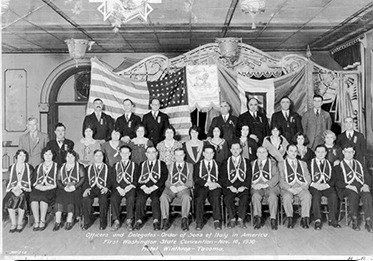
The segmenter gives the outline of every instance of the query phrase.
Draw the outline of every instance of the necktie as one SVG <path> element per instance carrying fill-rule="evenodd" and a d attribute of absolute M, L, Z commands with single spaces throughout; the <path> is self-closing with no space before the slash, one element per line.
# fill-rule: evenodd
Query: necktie
<path fill-rule="evenodd" d="M 224 122 L 227 122 L 227 115 L 225 115 L 224 118 Z"/>
<path fill-rule="evenodd" d="M 285 118 L 287 122 L 288 120 L 288 113 L 289 112 L 285 111 Z"/>
<path fill-rule="evenodd" d="M 322 161 L 320 161 L 320 170 L 322 171 L 324 167 L 324 162 Z"/>
<path fill-rule="evenodd" d="M 319 110 L 316 110 L 316 115 L 318 118 L 319 114 Z"/>
<path fill-rule="evenodd" d="M 127 113 L 125 116 L 127 123 L 129 120 L 129 115 Z"/>
<path fill-rule="evenodd" d="M 178 164 L 178 167 L 177 167 L 180 172 L 182 168 L 181 164 Z"/>
<path fill-rule="evenodd" d="M 257 113 L 255 111 L 253 114 L 255 119 L 257 119 Z"/>
<path fill-rule="evenodd" d="M 296 162 L 293 160 L 291 164 L 293 169 L 295 169 L 296 165 Z"/>
<path fill-rule="evenodd" d="M 149 167 L 151 171 L 153 167 L 153 162 L 150 162 Z"/>
<path fill-rule="evenodd" d="M 153 116 L 155 120 L 157 117 L 156 112 L 153 112 Z"/>
<path fill-rule="evenodd" d="M 211 166 L 209 161 L 208 164 L 207 168 L 210 173 L 211 170 Z"/>
<path fill-rule="evenodd" d="M 261 160 L 259 163 L 259 169 L 262 170 L 263 168 L 263 164 Z"/>
<path fill-rule="evenodd" d="M 99 173 L 101 169 L 101 165 L 97 165 L 97 173 Z"/>
<path fill-rule="evenodd" d="M 352 135 L 350 131 L 348 134 L 348 139 L 351 139 L 352 137 Z"/>
<path fill-rule="evenodd" d="M 56 141 L 58 142 L 58 146 L 61 148 L 63 143 L 64 142 L 60 140 Z"/>

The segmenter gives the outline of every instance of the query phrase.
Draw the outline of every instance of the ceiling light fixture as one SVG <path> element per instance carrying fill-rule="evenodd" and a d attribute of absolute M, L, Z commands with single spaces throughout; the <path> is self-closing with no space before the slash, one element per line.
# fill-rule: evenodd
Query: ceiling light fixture
<path fill-rule="evenodd" d="M 252 29 L 256 29 L 255 18 L 255 17 L 257 14 L 265 12 L 266 5 L 265 0 L 242 0 L 241 3 L 241 10 L 246 14 L 250 14 L 252 18 Z"/>
<path fill-rule="evenodd" d="M 76 68 L 78 63 L 78 61 L 77 60 L 82 58 L 84 57 L 88 46 L 88 51 L 91 50 L 92 46 L 95 42 L 84 39 L 74 39 L 73 38 L 65 40 L 66 45 L 67 44 L 70 57 L 74 59 L 76 63 Z"/>
<path fill-rule="evenodd" d="M 101 3 L 97 9 L 103 16 L 103 20 L 105 21 L 109 19 L 111 23 L 115 30 L 113 31 L 117 31 L 121 24 L 126 23 L 138 17 L 146 21 L 148 16 L 153 10 L 149 3 L 160 3 L 162 0 L 89 0 L 89 2 L 94 3 Z"/>

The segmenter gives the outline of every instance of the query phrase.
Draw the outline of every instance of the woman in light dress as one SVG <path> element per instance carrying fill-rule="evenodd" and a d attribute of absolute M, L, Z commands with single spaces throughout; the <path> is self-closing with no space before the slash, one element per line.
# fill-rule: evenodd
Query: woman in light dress
<path fill-rule="evenodd" d="M 182 145 L 179 141 L 175 140 L 175 130 L 170 124 L 165 130 L 165 135 L 164 133 L 165 138 L 164 140 L 157 144 L 157 149 L 159 152 L 159 158 L 160 160 L 165 162 L 168 167 L 169 167 L 175 162 L 174 153 L 175 150 L 182 147 Z"/>
<path fill-rule="evenodd" d="M 284 156 L 286 152 L 286 149 L 289 144 L 285 137 L 281 135 L 283 133 L 282 132 L 281 128 L 276 126 L 272 126 L 271 131 L 271 135 L 264 138 L 262 146 L 265 147 L 268 151 L 269 155 L 273 157 L 277 162 L 280 162 L 284 160 Z"/>
<path fill-rule="evenodd" d="M 141 124 L 139 124 L 135 129 L 136 137 L 131 140 L 128 145 L 131 147 L 132 151 L 131 156 L 131 160 L 135 162 L 136 164 L 140 164 L 141 163 L 147 159 L 145 152 L 146 152 L 146 148 L 150 146 L 153 146 L 153 142 L 149 140 L 149 139 L 145 137 L 145 126 Z"/>

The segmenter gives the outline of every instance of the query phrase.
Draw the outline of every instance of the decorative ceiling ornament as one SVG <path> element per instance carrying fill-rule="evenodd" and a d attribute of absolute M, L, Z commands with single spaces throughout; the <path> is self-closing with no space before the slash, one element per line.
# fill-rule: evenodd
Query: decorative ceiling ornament
<path fill-rule="evenodd" d="M 73 58 L 76 62 L 76 68 L 78 62 L 77 60 L 82 58 L 84 57 L 88 46 L 88 51 L 91 50 L 92 46 L 95 42 L 84 39 L 74 39 L 73 38 L 65 40 L 66 45 L 67 43 L 69 53 L 71 58 Z"/>
<path fill-rule="evenodd" d="M 219 49 L 220 49 L 221 57 L 227 59 L 231 64 L 233 67 L 234 62 L 238 60 L 239 56 L 239 49 L 238 44 L 242 42 L 242 38 L 227 37 L 225 38 L 216 38 L 215 42 L 218 43 Z"/>
<path fill-rule="evenodd" d="M 256 29 L 255 18 L 255 17 L 257 14 L 265 12 L 265 9 L 266 5 L 265 0 L 242 0 L 241 3 L 241 8 L 242 12 L 251 14 L 252 20 L 252 29 Z"/>
<path fill-rule="evenodd" d="M 6 9 L 8 9 L 10 0 L 1 0 L 0 2 L 1 14 L 4 14 Z"/>
<path fill-rule="evenodd" d="M 122 23 L 126 23 L 136 18 L 141 18 L 146 22 L 148 16 L 153 10 L 149 3 L 159 3 L 159 0 L 89 0 L 89 2 L 94 3 L 101 3 L 97 9 L 103 16 L 104 22 L 110 18 L 115 21 L 111 23 L 114 28 L 118 28 Z"/>

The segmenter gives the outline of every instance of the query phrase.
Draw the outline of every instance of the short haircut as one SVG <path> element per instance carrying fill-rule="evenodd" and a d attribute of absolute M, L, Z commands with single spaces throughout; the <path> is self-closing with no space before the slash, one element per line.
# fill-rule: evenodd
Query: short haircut
<path fill-rule="evenodd" d="M 101 152 L 104 157 L 105 155 L 104 151 L 100 149 L 96 149 L 93 153 L 93 155 L 96 155 L 96 153 Z"/>
<path fill-rule="evenodd" d="M 218 128 L 220 132 L 219 138 L 222 138 L 224 135 L 223 129 L 219 126 L 214 126 L 212 130 L 212 137 L 213 135 L 214 129 Z"/>
<path fill-rule="evenodd" d="M 199 135 L 200 131 L 200 128 L 198 126 L 194 125 L 192 125 L 189 129 L 188 133 L 190 138 L 191 138 L 191 131 L 193 130 L 197 132 Z"/>
<path fill-rule="evenodd" d="M 128 149 L 131 154 L 132 152 L 132 148 L 130 146 L 126 145 L 122 145 L 119 149 L 120 153 L 124 147 L 125 148 Z"/>
<path fill-rule="evenodd" d="M 232 145 L 237 144 L 240 146 L 241 149 L 242 147 L 241 143 L 239 139 L 234 139 L 230 141 L 229 144 L 229 148 L 232 148 Z"/>
<path fill-rule="evenodd" d="M 333 135 L 334 140 L 336 140 L 336 135 L 333 131 L 329 130 L 325 130 L 323 133 L 323 140 L 325 141 L 326 136 L 329 135 Z"/>
<path fill-rule="evenodd" d="M 303 136 L 304 137 L 304 141 L 303 145 L 305 145 L 309 144 L 309 140 L 307 136 L 303 133 L 301 132 L 299 132 L 295 134 L 292 140 L 294 144 L 297 144 L 297 140 L 299 136 Z"/>
<path fill-rule="evenodd" d="M 284 96 L 280 99 L 280 102 L 285 99 L 288 99 L 291 104 L 292 102 L 292 100 L 286 95 Z"/>
<path fill-rule="evenodd" d="M 154 97 L 150 99 L 149 104 L 153 104 L 151 103 L 155 100 L 158 100 L 161 105 L 160 99 L 156 97 Z"/>
<path fill-rule="evenodd" d="M 79 157 L 78 153 L 72 149 L 68 149 L 66 154 L 65 161 L 66 159 L 68 154 L 72 154 L 74 157 L 76 162 L 77 160 L 78 162 Z"/>
<path fill-rule="evenodd" d="M 145 136 L 147 134 L 146 130 L 145 125 L 144 125 L 141 123 L 135 126 L 135 134 L 139 128 L 143 128 L 144 130 L 144 134 Z"/>
<path fill-rule="evenodd" d="M 158 152 L 157 148 L 156 147 L 152 145 L 153 146 L 149 146 L 146 148 L 146 152 L 148 152 L 149 149 L 154 148 L 156 152 L 157 151 Z"/>
<path fill-rule="evenodd" d="M 280 135 L 283 133 L 282 127 L 280 125 L 276 124 L 275 124 L 271 126 L 270 131 L 274 130 L 272 129 L 277 129 L 279 131 Z"/>
<path fill-rule="evenodd" d="M 316 94 L 312 97 L 314 98 L 312 99 L 319 98 L 323 101 L 323 97 L 320 95 Z"/>
<path fill-rule="evenodd" d="M 288 144 L 287 148 L 286 146 L 286 151 L 288 151 L 290 147 L 295 147 L 296 148 L 298 147 L 294 144 Z"/>
<path fill-rule="evenodd" d="M 163 136 L 164 135 L 165 136 L 167 130 L 172 130 L 173 132 L 174 137 L 176 135 L 176 131 L 174 127 L 170 124 L 170 125 L 167 126 L 164 130 Z"/>
<path fill-rule="evenodd" d="M 181 151 L 185 154 L 186 154 L 184 149 L 180 147 L 178 149 L 177 147 L 174 151 L 174 155 L 177 151 Z"/>
<path fill-rule="evenodd" d="M 28 162 L 29 158 L 29 155 L 27 151 L 23 149 L 20 149 L 16 151 L 14 158 L 17 160 L 18 157 L 20 153 L 24 153 L 26 157 L 25 158 L 25 162 Z"/>
<path fill-rule="evenodd" d="M 41 152 L 41 157 L 44 162 L 44 154 L 49 151 L 51 151 L 52 155 L 53 155 L 52 160 L 54 161 L 56 157 L 57 154 L 56 153 L 50 146 L 46 146 L 48 147 L 44 147 Z"/>
<path fill-rule="evenodd" d="M 55 130 L 59 127 L 63 127 L 66 131 L 66 127 L 63 123 L 59 122 L 55 125 Z"/>
<path fill-rule="evenodd" d="M 100 101 L 102 103 L 104 102 L 99 98 L 95 98 L 97 99 L 94 99 L 93 103 L 97 101 Z"/>
<path fill-rule="evenodd" d="M 212 149 L 215 154 L 215 149 L 213 145 L 208 144 L 204 146 L 203 149 L 204 153 L 206 150 L 207 149 Z"/>
<path fill-rule="evenodd" d="M 122 103 L 127 102 L 125 101 L 130 101 L 132 105 L 134 105 L 133 101 L 131 99 L 127 98 L 125 99 L 124 99 Z"/>
<path fill-rule="evenodd" d="M 253 97 L 252 97 L 247 100 L 247 104 L 252 100 L 256 100 L 259 104 L 259 100 L 257 98 Z"/>
<path fill-rule="evenodd" d="M 85 130 L 87 129 L 91 129 L 93 133 L 92 136 L 94 137 L 97 131 L 95 127 L 92 125 L 89 125 L 85 126 L 85 127 L 83 131 L 83 135 L 85 138 Z"/>
<path fill-rule="evenodd" d="M 354 145 L 350 142 L 347 142 L 343 144 L 341 148 L 342 148 L 342 150 L 346 149 L 351 148 L 355 151 L 355 149 Z"/>
<path fill-rule="evenodd" d="M 30 117 L 29 117 L 27 121 L 30 122 L 31 121 L 35 121 L 37 124 L 38 120 L 36 117 L 32 116 Z"/>
<path fill-rule="evenodd" d="M 324 148 L 326 152 L 327 150 L 327 149 L 325 145 L 321 144 L 319 145 L 317 145 L 315 149 L 315 151 L 319 148 Z"/>

